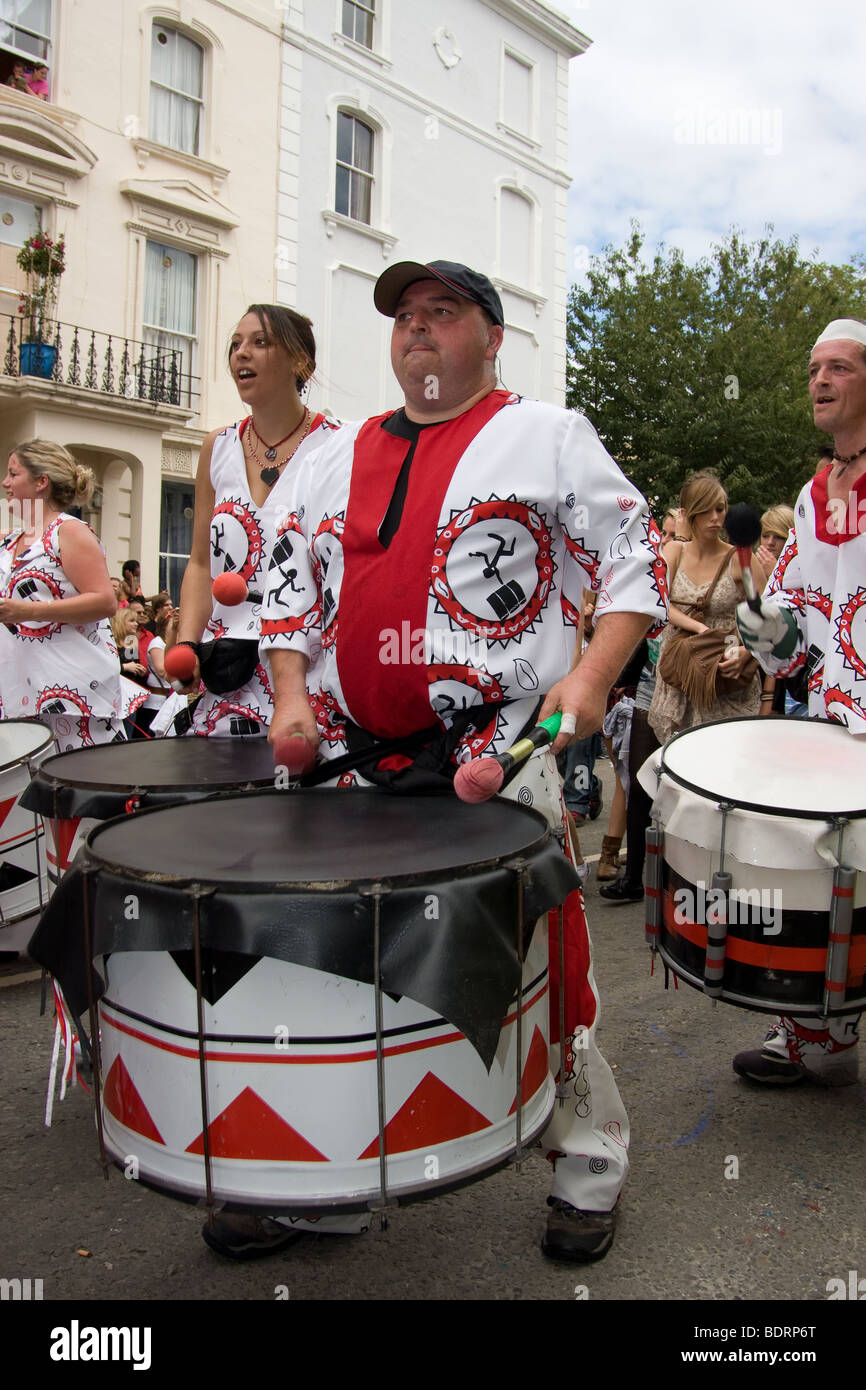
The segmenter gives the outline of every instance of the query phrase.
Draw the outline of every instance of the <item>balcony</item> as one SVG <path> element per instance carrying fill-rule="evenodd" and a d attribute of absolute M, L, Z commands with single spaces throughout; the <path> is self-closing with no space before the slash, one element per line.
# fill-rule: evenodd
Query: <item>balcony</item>
<path fill-rule="evenodd" d="M 40 378 L 60 388 L 77 388 L 114 405 L 137 402 L 154 407 L 176 407 L 187 418 L 197 413 L 200 396 L 200 378 L 187 371 L 187 355 L 182 351 L 60 322 L 53 323 L 46 335 L 30 333 L 28 319 L 17 314 L 0 314 L 1 344 L 5 342 L 0 389 L 10 378 L 27 379 Z"/>

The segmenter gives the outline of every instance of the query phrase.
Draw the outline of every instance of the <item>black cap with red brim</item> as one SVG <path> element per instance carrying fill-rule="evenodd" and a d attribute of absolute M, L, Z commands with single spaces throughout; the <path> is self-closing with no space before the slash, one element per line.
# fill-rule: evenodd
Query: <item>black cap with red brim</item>
<path fill-rule="evenodd" d="M 402 294 L 409 285 L 420 280 L 436 279 L 460 295 L 478 304 L 497 325 L 504 328 L 504 315 L 500 297 L 489 279 L 462 264 L 438 260 L 429 263 L 401 262 L 390 267 L 379 277 L 374 289 L 374 305 L 385 316 L 394 317 Z"/>

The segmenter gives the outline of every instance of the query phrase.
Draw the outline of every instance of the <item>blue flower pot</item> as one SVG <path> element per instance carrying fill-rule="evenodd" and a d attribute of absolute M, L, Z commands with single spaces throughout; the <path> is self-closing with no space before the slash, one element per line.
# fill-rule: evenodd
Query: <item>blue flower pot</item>
<path fill-rule="evenodd" d="M 19 349 L 20 363 L 20 374 L 26 376 L 34 376 L 49 380 L 52 376 L 56 362 L 57 350 L 53 344 L 34 342 L 26 342 L 21 344 Z"/>

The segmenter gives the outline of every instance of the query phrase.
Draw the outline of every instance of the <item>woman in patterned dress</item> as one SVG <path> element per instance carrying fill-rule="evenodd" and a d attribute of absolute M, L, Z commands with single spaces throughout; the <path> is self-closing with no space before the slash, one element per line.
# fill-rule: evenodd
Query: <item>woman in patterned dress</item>
<path fill-rule="evenodd" d="M 116 648 L 108 621 L 117 606 L 102 547 L 88 525 L 65 509 L 86 504 L 93 492 L 94 474 L 58 445 L 38 438 L 19 445 L 11 452 L 2 484 L 12 525 L 0 543 L 0 693 L 4 718 L 36 717 L 52 729 L 59 751 L 122 739 L 120 677 Z"/>
<path fill-rule="evenodd" d="M 332 425 L 302 404 L 301 394 L 315 369 L 316 346 L 310 321 L 291 309 L 272 305 L 251 305 L 233 332 L 228 353 L 229 367 L 242 402 L 251 411 L 243 421 L 214 432 L 204 442 L 197 472 L 194 530 L 191 554 L 182 585 L 177 643 L 192 646 L 199 661 L 189 681 L 179 689 L 187 696 L 198 691 L 200 678 L 206 688 L 200 698 L 176 719 L 173 732 L 221 736 L 267 734 L 273 707 L 270 679 L 258 660 L 259 621 L 272 540 L 288 512 L 292 483 L 302 459 L 322 442 Z M 228 605 L 215 600 L 212 581 L 227 572 L 240 574 L 248 589 L 242 602 Z"/>
<path fill-rule="evenodd" d="M 728 505 L 726 495 L 717 477 L 705 470 L 689 477 L 681 492 L 681 508 L 691 528 L 692 539 L 688 543 L 671 541 L 662 550 L 669 572 L 670 622 L 662 638 L 659 662 L 674 627 L 698 633 L 712 629 L 735 631 L 735 607 L 744 597 L 740 566 L 735 549 L 720 538 Z M 761 680 L 758 672 L 748 687 L 728 694 L 717 694 L 711 705 L 702 708 L 690 702 L 684 693 L 663 681 L 657 670 L 656 687 L 647 719 L 662 745 L 674 734 L 701 724 L 727 718 L 758 714 L 760 706 Z M 721 675 L 738 676 L 750 658 L 745 646 L 740 645 L 718 665 Z M 764 588 L 765 574 L 755 556 L 750 567 L 758 593 Z M 706 607 L 706 596 L 726 554 L 729 558 Z"/>

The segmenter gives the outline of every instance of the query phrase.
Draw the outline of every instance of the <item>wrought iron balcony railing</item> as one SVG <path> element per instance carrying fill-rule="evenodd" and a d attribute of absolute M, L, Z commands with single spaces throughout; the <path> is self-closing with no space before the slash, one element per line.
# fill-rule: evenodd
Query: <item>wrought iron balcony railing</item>
<path fill-rule="evenodd" d="M 39 324 L 33 333 L 28 316 L 2 315 L 8 323 L 2 372 L 11 377 L 37 376 L 62 385 L 85 388 L 112 397 L 178 406 L 194 410 L 200 394 L 200 378 L 188 373 L 183 350 L 159 346 L 56 321 L 45 336 Z"/>

